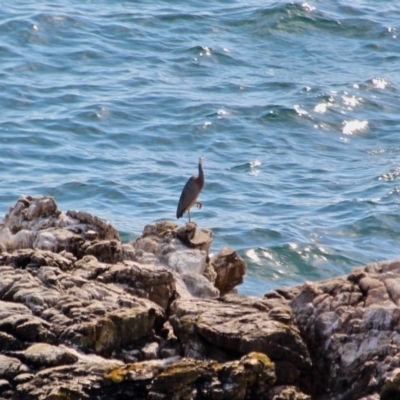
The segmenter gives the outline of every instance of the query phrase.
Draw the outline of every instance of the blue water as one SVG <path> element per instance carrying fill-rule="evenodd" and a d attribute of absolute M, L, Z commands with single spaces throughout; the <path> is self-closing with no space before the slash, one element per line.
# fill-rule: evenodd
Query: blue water
<path fill-rule="evenodd" d="M 199 226 L 213 229 L 213 253 L 225 246 L 233 246 L 247 262 L 250 269 L 239 292 L 259 295 L 275 287 L 342 275 L 358 265 L 400 255 L 400 46 L 399 1 L 322 1 L 304 2 L 240 0 L 233 1 L 215 0 L 210 5 L 199 1 L 90 1 L 62 0 L 43 2 L 17 0 L 0 5 L 0 166 L 1 172 L 0 215 L 4 215 L 20 194 L 44 194 L 54 196 L 61 210 L 83 209 L 111 222 L 120 232 L 124 241 L 137 239 L 146 224 L 167 219 L 174 220 L 181 189 L 190 175 L 197 173 L 197 158 L 203 154 L 206 183 L 200 198 L 204 209 L 193 209 L 192 216 Z"/>

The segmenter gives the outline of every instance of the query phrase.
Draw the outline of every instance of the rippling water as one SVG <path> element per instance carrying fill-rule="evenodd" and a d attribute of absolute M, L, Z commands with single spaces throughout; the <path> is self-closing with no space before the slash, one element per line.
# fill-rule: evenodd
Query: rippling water
<path fill-rule="evenodd" d="M 279 1 L 214 1 L 211 6 L 203 2 L 133 1 L 73 1 L 41 2 L 15 0 L 12 5 L 3 3 L 0 18 L 0 165 L 2 176 L 0 215 L 22 194 L 47 194 L 55 197 L 61 210 L 84 209 L 110 221 L 119 230 L 124 241 L 136 239 L 146 224 L 165 219 L 173 220 L 181 190 L 188 177 L 197 172 L 197 158 L 203 153 L 206 184 L 201 195 L 203 210 L 193 210 L 192 217 L 201 226 L 212 228 L 214 235 L 213 251 L 230 244 L 247 260 L 250 269 L 240 292 L 259 295 L 274 287 L 340 275 L 359 264 L 399 256 L 400 201 L 400 48 L 398 39 L 400 4 L 396 1 L 317 1 L 308 3 Z"/>

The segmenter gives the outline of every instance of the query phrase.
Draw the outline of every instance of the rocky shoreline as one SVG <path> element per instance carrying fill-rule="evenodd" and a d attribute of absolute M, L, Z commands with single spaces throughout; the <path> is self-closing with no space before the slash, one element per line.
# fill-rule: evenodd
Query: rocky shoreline
<path fill-rule="evenodd" d="M 145 227 L 142 236 L 132 243 L 121 243 L 118 233 L 111 225 L 97 217 L 82 211 L 60 212 L 54 199 L 47 196 L 21 196 L 9 210 L 0 226 L 0 399 L 61 399 L 192 399 L 351 400 L 400 399 L 400 260 L 380 262 L 355 269 L 347 276 L 275 290 L 262 297 L 251 297 L 235 294 L 233 289 L 242 282 L 247 266 L 234 249 L 225 248 L 211 257 L 212 231 L 198 227 L 193 223 L 179 227 L 174 222 L 162 222 Z"/>

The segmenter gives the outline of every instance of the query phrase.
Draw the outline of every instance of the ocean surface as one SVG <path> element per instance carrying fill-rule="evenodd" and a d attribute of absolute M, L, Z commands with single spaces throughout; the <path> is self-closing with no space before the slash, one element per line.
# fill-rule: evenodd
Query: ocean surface
<path fill-rule="evenodd" d="M 248 262 L 248 272 L 239 293 L 261 295 L 273 288 L 342 275 L 358 265 L 400 256 L 400 4 L 397 0 L 315 1 L 310 2 L 257 0 L 171 1 L 60 0 L 43 2 L 18 0 L 1 3 L 0 24 L 0 218 L 21 194 L 42 194 L 54 196 L 61 210 L 83 209 L 111 222 L 119 231 L 124 242 L 137 239 L 146 224 L 169 219 L 183 225 L 188 215 L 178 222 L 174 216 L 181 191 L 188 178 L 197 172 L 198 157 L 204 155 L 205 186 L 200 196 L 204 208 L 193 208 L 191 217 L 199 226 L 213 229 L 213 252 L 230 245 Z"/>

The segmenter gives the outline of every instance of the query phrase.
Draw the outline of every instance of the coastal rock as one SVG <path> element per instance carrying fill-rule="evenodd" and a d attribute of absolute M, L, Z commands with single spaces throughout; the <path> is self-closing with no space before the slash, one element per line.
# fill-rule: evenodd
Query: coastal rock
<path fill-rule="evenodd" d="M 137 239 L 134 245 L 135 249 L 136 259 L 142 263 L 148 262 L 152 262 L 153 264 L 165 266 L 173 275 L 176 282 L 176 290 L 179 296 L 186 297 L 215 298 L 219 296 L 219 291 L 214 285 L 214 281 L 209 278 L 214 275 L 210 270 L 211 267 L 209 262 L 208 253 L 212 240 L 211 231 L 204 229 L 198 229 L 194 223 L 178 228 L 177 224 L 170 222 L 160 222 L 153 225 L 146 226 L 141 237 Z"/>
<path fill-rule="evenodd" d="M 46 343 L 38 343 L 33 345 L 32 345 L 23 351 L 13 353 L 17 358 L 21 359 L 28 364 L 44 367 L 56 366 L 60 365 L 71 364 L 75 363 L 79 359 L 74 352 L 70 351 L 67 347 L 62 345 L 58 346 L 50 345 Z"/>
<path fill-rule="evenodd" d="M 251 352 L 261 352 L 269 356 L 275 364 L 278 383 L 294 382 L 287 374 L 287 368 L 291 369 L 296 378 L 303 377 L 305 386 L 311 370 L 311 360 L 306 347 L 300 335 L 290 308 L 270 300 L 231 295 L 218 300 L 178 299 L 172 304 L 171 309 L 170 322 L 174 329 L 174 333 L 182 343 L 185 357 L 200 359 L 209 358 L 222 362 L 234 359 Z M 278 382 L 281 377 L 283 382 Z"/>
<path fill-rule="evenodd" d="M 96 271 L 98 271 L 96 278 L 100 282 L 118 284 L 131 294 L 140 297 L 148 299 L 161 306 L 165 311 L 176 295 L 175 280 L 172 273 L 164 267 L 160 266 L 139 264 L 132 261 L 126 261 L 119 263 L 107 268 L 101 268 L 98 262 L 91 259 L 91 264 L 96 263 Z M 86 266 L 80 262 L 80 269 L 85 270 Z"/>
<path fill-rule="evenodd" d="M 236 361 L 221 364 L 214 361 L 205 361 L 189 359 L 172 358 L 165 360 L 155 360 L 133 363 L 124 365 L 116 360 L 108 360 L 98 357 L 80 357 L 79 361 L 72 365 L 67 365 L 45 369 L 35 374 L 33 378 L 24 383 L 19 384 L 16 389 L 18 397 L 29 400 L 39 398 L 54 399 L 63 399 L 67 397 L 72 399 L 106 398 L 111 400 L 124 398 L 147 399 L 201 399 L 205 398 L 214 399 L 228 398 L 233 400 L 256 399 L 263 399 L 267 400 L 266 393 L 275 383 L 274 363 L 265 355 L 260 353 L 251 353 Z"/>
<path fill-rule="evenodd" d="M 300 287 L 297 294 L 290 302 L 298 324 L 310 352 L 315 371 L 318 371 L 314 390 L 317 396 L 324 396 L 324 399 L 358 399 L 376 396 L 380 393 L 382 398 L 393 399 L 400 396 L 400 388 L 396 383 L 400 358 L 400 334 L 399 330 L 400 316 L 399 300 L 400 296 L 400 259 L 371 264 L 361 268 L 354 269 L 350 275 L 315 283 L 308 282 Z"/>
<path fill-rule="evenodd" d="M 190 223 L 180 227 L 169 221 L 146 226 L 142 235 L 135 243 L 122 244 L 115 229 L 106 222 L 87 213 L 75 211 L 60 212 L 53 198 L 42 196 L 24 196 L 10 210 L 0 228 L 0 397 L 12 399 L 84 399 L 97 398 L 174 399 L 194 399 L 337 400 L 388 400 L 400 398 L 400 259 L 376 263 L 355 269 L 347 276 L 286 288 L 277 288 L 261 298 L 229 294 L 242 279 L 247 267 L 235 250 L 226 248 L 210 258 L 211 232 Z"/>
<path fill-rule="evenodd" d="M 8 380 L 11 380 L 16 376 L 23 372 L 25 372 L 29 370 L 27 366 L 22 363 L 21 362 L 18 358 L 10 357 L 3 355 L 0 354 L 0 378 Z"/>
<path fill-rule="evenodd" d="M 196 249 L 204 251 L 208 254 L 212 243 L 212 230 L 201 228 L 200 230 L 195 223 L 192 222 L 180 227 L 176 232 L 177 238 L 189 248 Z"/>
<path fill-rule="evenodd" d="M 234 287 L 243 283 L 243 276 L 245 275 L 247 268 L 245 261 L 239 256 L 235 250 L 227 246 L 211 258 L 211 263 L 216 274 L 215 283 L 216 288 L 218 288 L 222 296 L 223 295 L 231 291 Z"/>
<path fill-rule="evenodd" d="M 40 256 L 40 250 L 24 252 L 27 260 L 22 269 L 11 266 L 2 266 L 0 270 L 1 275 L 0 288 L 0 331 L 13 336 L 17 342 L 39 342 L 72 344 L 85 351 L 94 351 L 100 354 L 108 354 L 145 337 L 154 335 L 154 330 L 159 330 L 165 317 L 162 308 L 147 299 L 139 298 L 128 293 L 123 288 L 86 279 L 61 270 L 58 266 L 39 265 L 47 259 Z M 36 266 L 29 262 L 35 254 L 40 261 Z M 56 258 L 46 257 L 51 262 Z M 15 255 L 14 260 L 19 258 Z"/>
<path fill-rule="evenodd" d="M 86 242 L 81 248 L 80 255 L 91 255 L 95 257 L 101 262 L 114 264 L 123 260 L 124 253 L 122 248 L 122 244 L 117 240 L 103 240 L 105 241 L 100 241 Z"/>
<path fill-rule="evenodd" d="M 65 214 L 59 210 L 55 201 L 51 196 L 21 196 L 15 205 L 10 207 L 0 228 L 0 239 L 3 251 L 10 251 L 23 248 L 35 248 L 59 252 L 63 250 L 77 254 L 84 241 L 93 239 L 106 240 L 119 240 L 119 234 L 110 224 L 88 213 L 79 211 L 69 211 Z"/>

